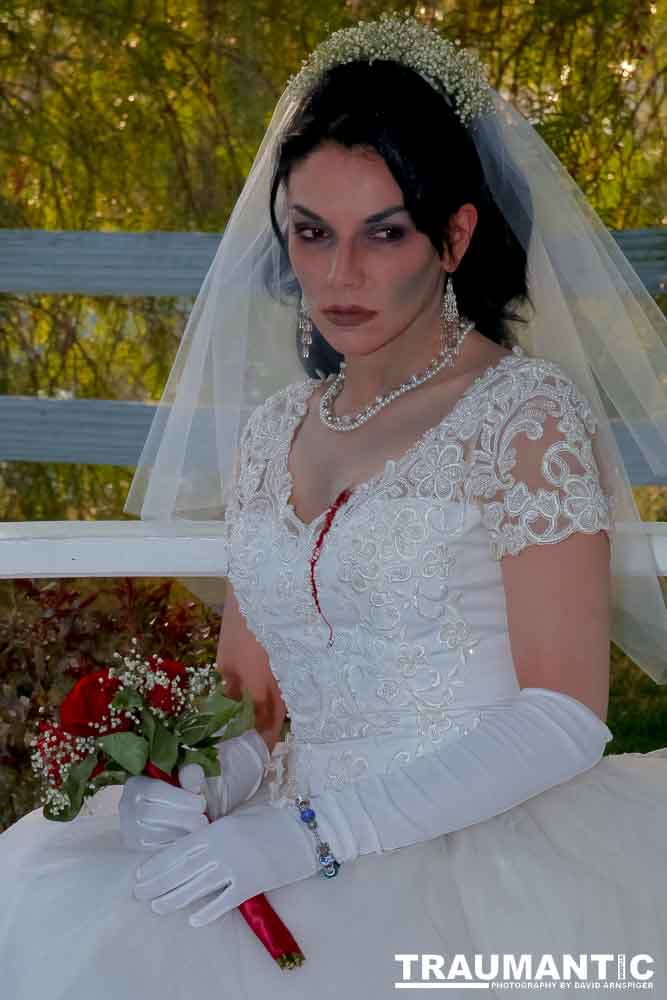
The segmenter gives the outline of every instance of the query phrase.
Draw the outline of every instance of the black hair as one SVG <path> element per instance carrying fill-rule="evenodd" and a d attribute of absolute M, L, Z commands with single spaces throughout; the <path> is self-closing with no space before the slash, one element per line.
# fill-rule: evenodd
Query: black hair
<path fill-rule="evenodd" d="M 388 59 L 340 64 L 325 72 L 312 92 L 301 101 L 281 141 L 274 169 L 270 194 L 271 225 L 282 249 L 282 280 L 291 273 L 285 234 L 281 231 L 274 206 L 281 183 L 287 184 L 291 169 L 323 143 L 330 140 L 346 147 L 364 147 L 376 151 L 384 160 L 404 195 L 404 204 L 417 229 L 427 235 L 439 256 L 451 246 L 446 227 L 451 217 L 463 204 L 472 203 L 479 213 L 474 233 L 456 271 L 451 277 L 460 313 L 473 320 L 477 330 L 492 341 L 509 347 L 514 343 L 505 321 L 525 322 L 522 316 L 507 309 L 511 300 L 530 302 L 526 278 L 526 253 L 491 196 L 471 134 L 453 109 L 446 92 L 434 88 L 413 69 Z M 342 357 L 314 327 L 309 358 L 300 360 L 308 375 L 337 373 Z M 293 285 L 288 280 L 289 294 L 300 294 L 295 276 Z M 529 232 L 532 225 L 531 218 L 526 223 Z"/>

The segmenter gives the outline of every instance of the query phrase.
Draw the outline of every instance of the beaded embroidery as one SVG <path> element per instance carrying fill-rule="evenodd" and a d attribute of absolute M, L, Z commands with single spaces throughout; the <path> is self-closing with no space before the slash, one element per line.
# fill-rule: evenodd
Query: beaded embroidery
<path fill-rule="evenodd" d="M 290 790 L 309 796 L 308 776 L 312 774 L 316 787 L 341 787 L 367 772 L 388 771 L 464 735 L 479 723 L 485 706 L 511 696 L 516 688 L 498 559 L 532 544 L 552 543 L 575 531 L 610 530 L 612 498 L 601 492 L 592 446 L 595 423 L 588 402 L 556 363 L 527 357 L 518 347 L 470 385 L 447 416 L 397 459 L 389 459 L 381 470 L 307 525 L 298 518 L 289 501 L 294 489 L 287 462 L 291 443 L 318 381 L 311 379 L 285 387 L 252 412 L 242 436 L 238 483 L 228 509 L 229 577 L 246 622 L 266 651 L 290 718 L 288 773 Z M 523 448 L 516 447 L 520 432 L 529 440 Z"/>

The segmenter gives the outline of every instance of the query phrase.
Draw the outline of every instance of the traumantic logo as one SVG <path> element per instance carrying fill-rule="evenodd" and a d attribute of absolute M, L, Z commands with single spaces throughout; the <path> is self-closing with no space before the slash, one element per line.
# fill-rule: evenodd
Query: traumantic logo
<path fill-rule="evenodd" d="M 400 965 L 401 979 L 394 983 L 395 989 L 477 989 L 538 990 L 543 991 L 652 990 L 654 971 L 651 967 L 655 962 L 649 954 L 593 953 L 574 955 L 567 953 L 557 956 L 547 952 L 538 957 L 528 954 L 474 954 L 472 968 L 466 954 L 455 954 L 447 965 L 445 955 L 421 953 L 394 954 L 395 959 Z"/>

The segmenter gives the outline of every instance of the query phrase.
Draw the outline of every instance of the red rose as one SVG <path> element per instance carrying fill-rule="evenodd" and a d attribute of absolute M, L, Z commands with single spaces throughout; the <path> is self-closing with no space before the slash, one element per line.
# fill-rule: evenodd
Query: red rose
<path fill-rule="evenodd" d="M 63 729 L 75 736 L 100 736 L 112 732 L 127 731 L 132 724 L 128 719 L 117 718 L 115 723 L 112 727 L 110 705 L 121 684 L 121 679 L 109 676 L 108 668 L 102 668 L 81 678 L 63 700 L 60 707 L 60 723 Z"/>
<path fill-rule="evenodd" d="M 182 705 L 176 696 L 178 692 L 185 692 L 189 685 L 189 679 L 187 671 L 183 663 L 166 658 L 162 659 L 161 663 L 157 663 L 157 656 L 151 656 L 148 662 L 154 673 L 160 672 L 166 675 L 167 680 L 157 682 L 152 689 L 147 692 L 146 697 L 148 704 L 151 708 L 159 709 L 171 716 L 180 713 Z"/>

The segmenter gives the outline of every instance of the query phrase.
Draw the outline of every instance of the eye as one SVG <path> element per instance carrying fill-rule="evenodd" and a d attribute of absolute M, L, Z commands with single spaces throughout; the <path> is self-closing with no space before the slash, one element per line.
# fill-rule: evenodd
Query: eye
<path fill-rule="evenodd" d="M 373 240 L 377 238 L 381 241 L 392 242 L 400 240 L 405 234 L 405 230 L 398 226 L 389 226 L 375 231 L 372 235 Z"/>
<path fill-rule="evenodd" d="M 326 234 L 326 230 L 319 227 L 300 225 L 295 226 L 295 231 L 299 237 L 305 241 L 311 242 L 322 238 L 322 234 Z"/>

